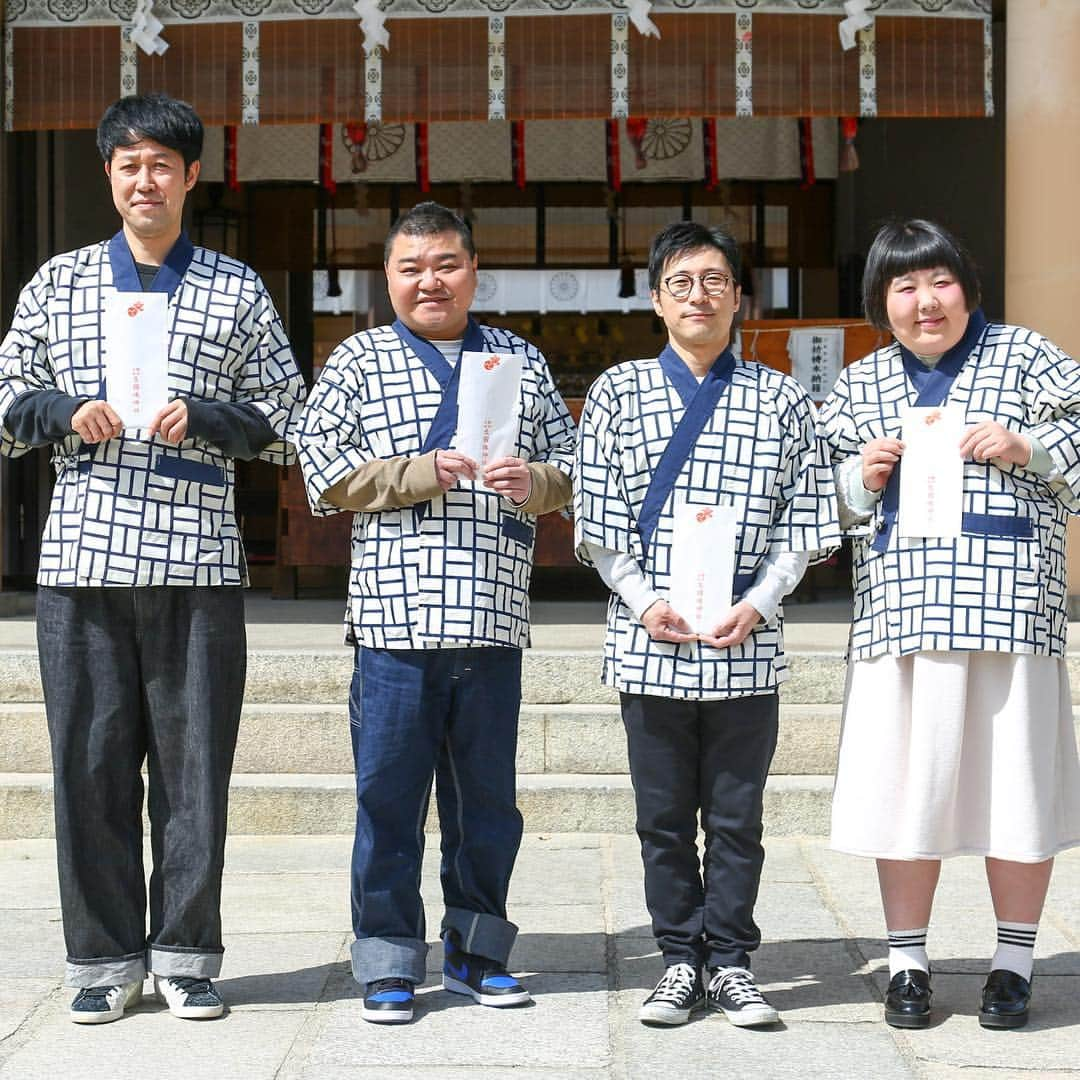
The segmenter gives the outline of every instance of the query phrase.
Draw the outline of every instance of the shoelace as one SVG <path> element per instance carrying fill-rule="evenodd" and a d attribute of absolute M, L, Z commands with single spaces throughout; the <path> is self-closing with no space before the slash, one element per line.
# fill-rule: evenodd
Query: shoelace
<path fill-rule="evenodd" d="M 397 978 L 385 978 L 376 981 L 370 985 L 368 992 L 373 995 L 386 991 L 394 990 L 411 989 L 407 981 Z"/>
<path fill-rule="evenodd" d="M 113 985 L 111 986 L 103 986 L 87 988 L 82 989 L 81 994 L 84 998 L 98 998 L 107 999 L 109 994 L 120 989 L 118 986 Z"/>
<path fill-rule="evenodd" d="M 205 978 L 185 977 L 170 977 L 169 982 L 180 990 L 189 995 L 197 995 L 211 992 L 212 988 L 211 980 Z"/>
<path fill-rule="evenodd" d="M 653 993 L 652 998 L 658 1001 L 677 1002 L 682 1000 L 692 991 L 697 975 L 695 970 L 690 964 L 676 964 L 668 967 Z"/>
<path fill-rule="evenodd" d="M 754 982 L 750 973 L 742 970 L 729 970 L 717 972 L 710 981 L 709 992 L 717 997 L 724 989 L 734 1003 L 741 1006 L 750 1005 L 767 1004 L 766 1000 Z"/>

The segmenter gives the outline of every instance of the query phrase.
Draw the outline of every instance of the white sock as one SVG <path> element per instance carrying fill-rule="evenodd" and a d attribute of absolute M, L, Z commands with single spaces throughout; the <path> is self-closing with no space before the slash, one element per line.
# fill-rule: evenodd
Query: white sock
<path fill-rule="evenodd" d="M 1038 925 L 1002 921 L 998 920 L 997 925 L 997 947 L 991 965 L 991 970 L 1004 969 L 1012 971 L 1030 981 L 1033 967 L 1033 952 Z"/>
<path fill-rule="evenodd" d="M 916 969 L 929 973 L 929 962 L 926 947 L 927 928 L 916 929 L 888 930 L 890 978 L 901 971 Z"/>

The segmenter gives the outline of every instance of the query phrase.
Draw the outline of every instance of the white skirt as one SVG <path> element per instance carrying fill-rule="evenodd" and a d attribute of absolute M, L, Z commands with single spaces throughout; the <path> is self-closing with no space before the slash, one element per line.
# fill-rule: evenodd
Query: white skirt
<path fill-rule="evenodd" d="M 899 657 L 885 655 L 850 664 L 832 810 L 831 847 L 852 854 L 893 859 L 938 859 L 950 855 L 977 854 L 1018 862 L 1038 862 L 1080 842 L 1080 770 L 1065 660 L 1053 657 L 987 652 L 922 652 Z"/>

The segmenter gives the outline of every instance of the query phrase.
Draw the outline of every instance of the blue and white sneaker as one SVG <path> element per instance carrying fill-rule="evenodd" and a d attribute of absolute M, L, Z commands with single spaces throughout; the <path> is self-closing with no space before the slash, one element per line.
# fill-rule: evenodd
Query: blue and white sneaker
<path fill-rule="evenodd" d="M 142 996 L 143 979 L 127 983 L 80 989 L 70 1006 L 69 1015 L 73 1022 L 83 1024 L 98 1024 L 111 1022 L 120 1019 L 124 1014 L 126 1007 L 137 1005 Z"/>
<path fill-rule="evenodd" d="M 456 934 L 449 930 L 444 936 L 444 964 L 443 985 L 446 990 L 472 997 L 478 1003 L 493 1007 L 507 1007 L 525 1004 L 531 1001 L 531 996 L 521 983 L 507 972 L 504 966 L 493 960 L 461 951 Z"/>
<path fill-rule="evenodd" d="M 167 1004 L 170 1012 L 174 1016 L 185 1019 L 214 1019 L 222 1016 L 225 1010 L 224 1001 L 209 978 L 178 976 L 160 976 L 154 975 L 155 996 L 161 1001 Z"/>
<path fill-rule="evenodd" d="M 413 982 L 400 978 L 385 978 L 367 983 L 361 1014 L 364 1020 L 375 1023 L 402 1024 L 412 1021 L 415 992 Z"/>

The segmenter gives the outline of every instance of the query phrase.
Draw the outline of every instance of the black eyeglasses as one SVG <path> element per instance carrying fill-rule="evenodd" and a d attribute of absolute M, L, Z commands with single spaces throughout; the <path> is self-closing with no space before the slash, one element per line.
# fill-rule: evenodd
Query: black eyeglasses
<path fill-rule="evenodd" d="M 725 296 L 731 282 L 730 276 L 718 271 L 711 271 L 700 275 L 693 275 L 681 273 L 670 276 L 663 280 L 663 286 L 672 298 L 679 301 L 688 299 L 694 288 L 695 281 L 700 281 L 702 288 L 706 295 L 712 298 Z"/>

